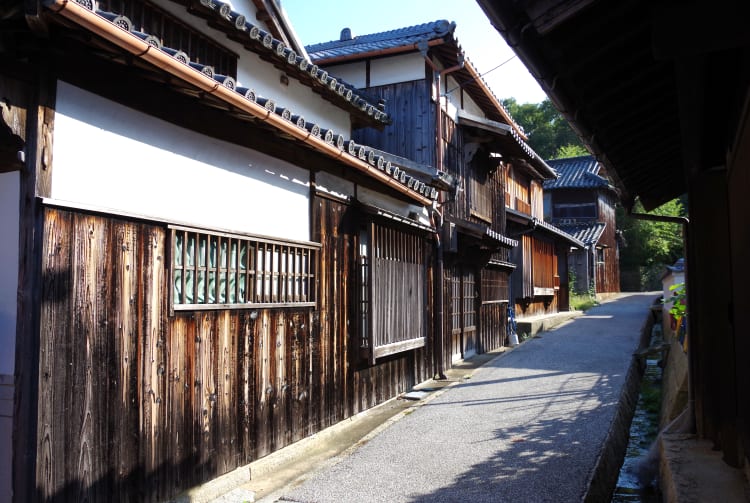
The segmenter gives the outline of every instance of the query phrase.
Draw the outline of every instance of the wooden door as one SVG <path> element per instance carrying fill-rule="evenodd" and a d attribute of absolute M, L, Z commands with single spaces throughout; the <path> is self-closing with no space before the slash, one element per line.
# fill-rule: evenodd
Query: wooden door
<path fill-rule="evenodd" d="M 451 361 L 455 362 L 476 354 L 477 344 L 476 280 L 473 270 L 460 266 L 451 266 L 450 289 L 451 329 Z"/>
<path fill-rule="evenodd" d="M 477 324 L 475 275 L 473 270 L 468 270 L 464 269 L 462 277 L 462 357 L 467 358 L 476 354 L 477 346 Z"/>

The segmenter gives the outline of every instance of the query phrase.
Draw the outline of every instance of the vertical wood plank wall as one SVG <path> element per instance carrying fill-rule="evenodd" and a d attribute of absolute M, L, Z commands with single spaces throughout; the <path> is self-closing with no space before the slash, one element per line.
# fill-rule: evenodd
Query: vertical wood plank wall
<path fill-rule="evenodd" d="M 598 200 L 598 220 L 607 224 L 598 244 L 605 246 L 604 251 L 604 264 L 600 265 L 596 264 L 596 287 L 597 293 L 620 292 L 620 280 L 619 257 L 616 228 L 615 202 L 612 196 L 604 194 L 600 194 Z"/>
<path fill-rule="evenodd" d="M 317 278 L 320 302 L 317 308 L 242 309 L 177 312 L 170 317 L 168 301 L 169 232 L 166 226 L 52 208 L 45 209 L 42 275 L 36 497 L 43 500 L 160 501 L 259 458 L 397 395 L 433 375 L 431 339 L 427 347 L 387 357 L 372 367 L 357 359 L 355 322 L 349 323 L 355 239 L 347 205 L 316 197 L 314 204 L 313 238 L 323 244 Z"/>

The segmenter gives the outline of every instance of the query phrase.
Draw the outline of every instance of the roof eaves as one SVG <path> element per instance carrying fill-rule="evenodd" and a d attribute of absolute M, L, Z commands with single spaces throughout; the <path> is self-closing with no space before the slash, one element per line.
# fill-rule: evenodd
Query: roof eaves
<path fill-rule="evenodd" d="M 575 246 L 581 248 L 585 248 L 585 244 L 580 240 L 557 227 L 535 217 L 532 217 L 533 224 L 535 228 L 539 228 L 545 230 L 562 238 L 568 241 Z"/>
<path fill-rule="evenodd" d="M 294 77 L 302 84 L 315 89 L 331 102 L 362 120 L 381 126 L 392 123 L 390 116 L 375 103 L 370 102 L 362 97 L 360 91 L 352 85 L 334 77 L 311 62 L 306 53 L 299 54 L 285 43 L 259 27 L 249 22 L 244 15 L 233 10 L 230 4 L 215 0 L 201 0 L 191 12 L 201 11 L 202 15 L 221 25 L 227 36 L 251 50 L 272 60 L 289 75 Z"/>
<path fill-rule="evenodd" d="M 397 169 L 387 170 L 389 164 L 371 149 L 344 138 L 296 116 L 288 109 L 275 106 L 272 100 L 265 99 L 262 103 L 255 95 L 236 86 L 233 79 L 215 74 L 210 66 L 190 64 L 183 53 L 158 46 L 156 38 L 143 33 L 137 33 L 124 29 L 125 22 L 120 18 L 105 17 L 76 1 L 66 0 L 45 0 L 45 6 L 56 14 L 105 39 L 138 58 L 194 86 L 204 92 L 248 114 L 255 120 L 261 121 L 279 132 L 302 142 L 320 153 L 354 168 L 387 185 L 399 192 L 425 205 L 430 205 L 437 197 L 439 190 Z"/>

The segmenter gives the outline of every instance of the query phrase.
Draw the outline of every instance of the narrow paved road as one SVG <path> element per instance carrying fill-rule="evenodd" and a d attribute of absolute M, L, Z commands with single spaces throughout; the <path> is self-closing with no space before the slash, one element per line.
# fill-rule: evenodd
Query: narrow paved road
<path fill-rule="evenodd" d="M 478 369 L 470 379 L 445 391 L 401 419 L 349 455 L 322 471 L 312 475 L 301 485 L 273 497 L 275 501 L 312 503 L 419 502 L 578 502 L 584 494 L 614 416 L 631 361 L 631 356 L 638 346 L 641 328 L 655 299 L 655 294 L 628 294 L 590 310 L 583 316 L 527 342 Z"/>

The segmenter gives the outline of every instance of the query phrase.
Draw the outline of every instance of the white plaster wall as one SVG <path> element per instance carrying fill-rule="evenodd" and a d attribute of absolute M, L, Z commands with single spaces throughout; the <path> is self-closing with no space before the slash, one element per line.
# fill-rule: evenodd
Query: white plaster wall
<path fill-rule="evenodd" d="M 318 172 L 315 176 L 315 180 L 316 190 L 329 194 L 339 199 L 345 199 L 354 196 L 355 191 L 355 187 L 354 183 L 325 172 Z"/>
<path fill-rule="evenodd" d="M 366 62 L 355 62 L 351 63 L 329 66 L 324 69 L 336 78 L 341 79 L 355 87 L 362 88 L 366 87 Z"/>
<path fill-rule="evenodd" d="M 242 86 L 253 89 L 257 95 L 274 100 L 278 106 L 290 108 L 294 114 L 301 115 L 309 122 L 316 123 L 324 128 L 333 130 L 348 138 L 351 133 L 351 121 L 349 112 L 327 101 L 307 87 L 290 77 L 288 86 L 281 83 L 280 79 L 284 72 L 258 57 L 255 53 L 249 51 L 239 44 L 231 40 L 223 33 L 211 27 L 201 18 L 188 14 L 184 6 L 169 0 L 155 0 L 158 6 L 176 16 L 182 21 L 238 55 L 237 81 Z M 249 22 L 259 26 L 267 31 L 267 25 L 256 19 L 257 10 L 251 0 L 233 1 L 234 10 L 244 15 Z"/>
<path fill-rule="evenodd" d="M 471 114 L 480 117 L 485 118 L 486 114 L 484 110 L 477 105 L 468 94 L 464 93 L 463 98 L 463 106 L 461 102 L 461 90 L 458 82 L 449 74 L 447 74 L 444 88 L 447 92 L 443 102 L 446 106 L 447 112 L 455 122 L 458 120 L 457 111 L 462 109 Z"/>
<path fill-rule="evenodd" d="M 18 271 L 19 203 L 20 179 L 18 171 L 8 173 L 0 173 L 0 234 L 2 238 L 0 242 L 0 285 L 0 348 L 0 375 L 13 375 L 14 371 L 16 327 L 18 277 Z"/>
<path fill-rule="evenodd" d="M 418 221 L 424 225 L 430 225 L 429 212 L 427 208 L 420 205 L 407 203 L 362 186 L 360 185 L 355 187 L 355 184 L 331 174 L 321 172 L 316 174 L 316 189 L 341 199 L 356 196 L 360 202 L 374 206 L 404 217 L 409 217 L 411 213 L 416 213 Z"/>
<path fill-rule="evenodd" d="M 309 171 L 253 150 L 204 136 L 117 104 L 63 82 L 58 83 L 51 197 L 59 200 L 92 205 L 204 227 L 217 228 L 298 240 L 309 240 Z"/>
<path fill-rule="evenodd" d="M 359 201 L 363 203 L 372 205 L 389 211 L 395 214 L 405 217 L 410 217 L 410 213 L 415 213 L 418 221 L 424 225 L 430 225 L 428 209 L 420 205 L 410 204 L 361 186 L 357 187 L 357 196 Z"/>
<path fill-rule="evenodd" d="M 425 61 L 422 55 L 418 52 L 397 56 L 373 60 L 371 61 L 370 82 L 370 86 L 378 86 L 425 79 Z"/>

